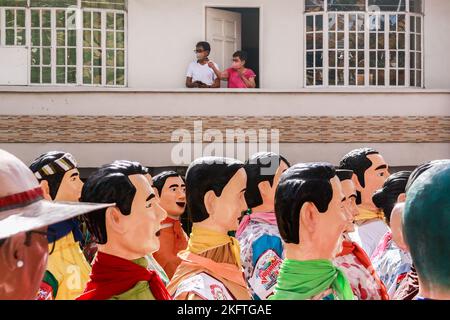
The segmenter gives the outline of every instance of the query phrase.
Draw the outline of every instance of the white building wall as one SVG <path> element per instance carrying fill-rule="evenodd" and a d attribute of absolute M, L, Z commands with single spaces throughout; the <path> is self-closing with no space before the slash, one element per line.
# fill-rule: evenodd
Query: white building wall
<path fill-rule="evenodd" d="M 152 0 L 129 0 L 129 36 L 128 40 L 129 52 L 129 87 L 176 88 L 184 87 L 186 69 L 189 63 L 195 59 L 193 51 L 197 42 L 205 39 L 205 7 L 220 7 L 225 5 L 229 7 L 260 7 L 260 58 L 262 87 L 273 89 L 291 89 L 303 87 L 303 79 L 301 69 L 303 64 L 302 27 L 303 0 L 259 0 L 254 1 L 232 0 L 212 0 L 208 1 L 196 0 L 172 0 L 168 1 Z"/>
<path fill-rule="evenodd" d="M 294 89 L 303 87 L 304 25 L 303 12 L 304 0 L 175 0 L 130 0 L 128 26 L 129 69 L 128 74 L 129 86 L 135 88 L 142 87 L 160 89 L 170 89 L 184 87 L 186 67 L 195 58 L 193 51 L 195 44 L 205 38 L 205 7 L 260 7 L 260 73 L 261 87 L 268 89 Z M 450 0 L 425 0 L 425 33 L 424 37 L 425 71 L 425 87 L 431 89 L 450 88 L 450 60 L 448 56 L 450 49 Z"/>
<path fill-rule="evenodd" d="M 425 84 L 426 88 L 450 88 L 450 1 L 446 0 L 422 0 L 425 4 L 424 30 L 425 34 L 424 41 L 424 49 L 425 61 L 424 65 L 425 79 Z"/>

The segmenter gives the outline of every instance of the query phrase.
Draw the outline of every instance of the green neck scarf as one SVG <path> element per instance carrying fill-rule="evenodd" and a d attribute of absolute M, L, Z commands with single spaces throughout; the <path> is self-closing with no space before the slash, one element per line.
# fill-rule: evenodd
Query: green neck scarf
<path fill-rule="evenodd" d="M 303 300 L 308 299 L 330 288 L 331 287 L 336 293 L 339 299 L 344 300 L 354 300 L 353 294 L 349 283 L 342 271 L 334 266 L 330 261 L 325 259 L 301 261 L 285 259 L 281 267 L 277 284 L 275 288 L 275 294 L 268 299 L 273 300 Z"/>

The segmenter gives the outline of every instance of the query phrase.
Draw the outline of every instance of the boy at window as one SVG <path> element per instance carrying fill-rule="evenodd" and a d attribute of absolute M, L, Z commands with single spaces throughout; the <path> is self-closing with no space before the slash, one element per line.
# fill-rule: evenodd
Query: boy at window
<path fill-rule="evenodd" d="M 211 62 L 210 61 L 209 65 L 214 71 L 218 78 L 225 81 L 228 81 L 228 88 L 255 88 L 256 86 L 255 80 L 256 74 L 250 69 L 245 68 L 245 64 L 248 58 L 247 52 L 243 51 L 236 51 L 233 55 L 233 62 L 231 67 L 222 72 L 217 68 L 215 63 Z"/>
<path fill-rule="evenodd" d="M 186 78 L 186 88 L 220 88 L 220 79 L 216 75 L 212 68 L 211 70 L 209 59 L 208 57 L 211 50 L 209 42 L 198 42 L 195 51 L 197 60 L 190 63 L 187 71 Z M 217 70 L 217 65 L 214 63 L 213 64 Z"/>

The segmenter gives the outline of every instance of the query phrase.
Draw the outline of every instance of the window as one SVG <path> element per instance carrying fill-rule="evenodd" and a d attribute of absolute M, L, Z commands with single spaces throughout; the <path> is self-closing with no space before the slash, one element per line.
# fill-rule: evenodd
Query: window
<path fill-rule="evenodd" d="M 25 9 L 20 8 L 12 6 L 8 7 L 0 7 L 0 45 L 5 46 L 26 46 Z M 11 1 L 2 1 L 0 0 L 0 4 L 3 3 L 12 5 Z"/>
<path fill-rule="evenodd" d="M 388 87 L 422 87 L 423 83 L 422 62 L 422 1 L 417 0 L 305 0 L 305 86 Z"/>
<path fill-rule="evenodd" d="M 83 13 L 83 84 L 91 84 L 124 85 L 125 81 L 125 17 L 123 13 L 111 11 L 106 12 L 102 12 L 91 10 L 85 10 Z"/>
<path fill-rule="evenodd" d="M 30 54 L 30 84 L 81 85 L 126 86 L 126 0 L 93 0 L 89 1 L 81 0 L 0 0 L 0 46 L 29 46 Z"/>

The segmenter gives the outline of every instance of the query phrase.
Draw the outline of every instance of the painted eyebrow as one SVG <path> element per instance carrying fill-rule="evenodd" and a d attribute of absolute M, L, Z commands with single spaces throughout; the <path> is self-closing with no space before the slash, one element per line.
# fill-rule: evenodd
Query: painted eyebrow
<path fill-rule="evenodd" d="M 77 176 L 79 176 L 79 173 L 75 172 L 71 174 L 70 178 Z"/>
<path fill-rule="evenodd" d="M 387 169 L 387 165 L 386 164 L 378 166 L 375 170 L 386 169 Z"/>
<path fill-rule="evenodd" d="M 155 194 L 153 193 L 152 193 L 147 197 L 146 202 L 147 202 L 154 198 L 155 198 Z"/>
<path fill-rule="evenodd" d="M 344 197 L 341 199 L 341 202 L 347 201 L 345 200 L 348 198 Z"/>

